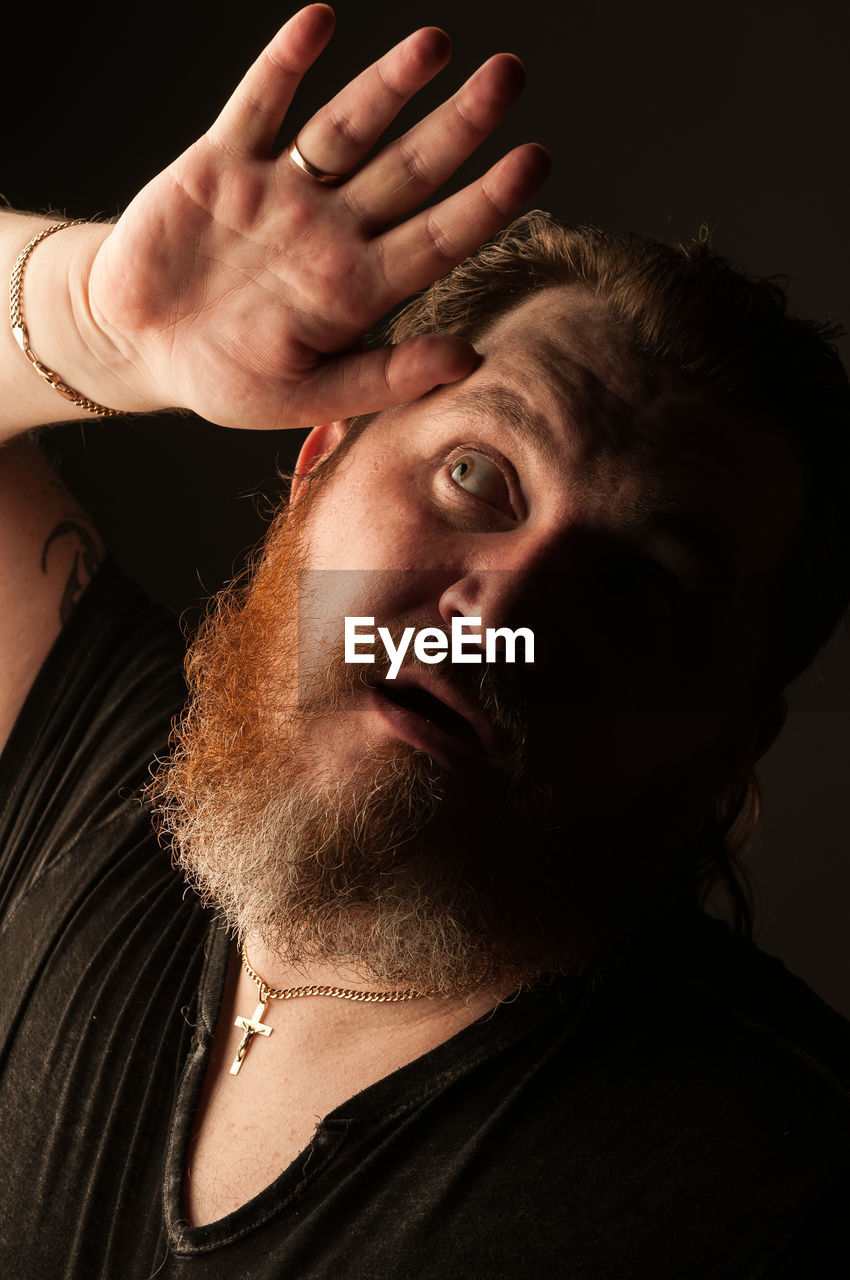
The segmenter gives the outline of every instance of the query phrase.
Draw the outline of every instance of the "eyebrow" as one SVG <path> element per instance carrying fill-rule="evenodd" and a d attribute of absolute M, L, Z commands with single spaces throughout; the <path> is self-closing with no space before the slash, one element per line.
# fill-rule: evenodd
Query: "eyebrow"
<path fill-rule="evenodd" d="M 452 404 L 452 411 L 460 410 L 483 413 L 496 418 L 517 436 L 532 442 L 541 453 L 554 460 L 556 456 L 555 441 L 552 429 L 545 417 L 536 413 L 522 397 L 502 387 L 494 386 L 467 389 L 458 393 Z"/>

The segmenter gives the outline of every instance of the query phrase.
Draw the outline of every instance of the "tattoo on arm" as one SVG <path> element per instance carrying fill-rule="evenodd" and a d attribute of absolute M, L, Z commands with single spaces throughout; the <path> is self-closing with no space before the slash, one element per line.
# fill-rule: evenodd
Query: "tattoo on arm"
<path fill-rule="evenodd" d="M 77 518 L 68 518 L 61 521 L 53 528 L 46 541 L 42 555 L 42 572 L 46 574 L 48 553 L 51 546 L 57 539 L 69 536 L 75 538 L 74 560 L 63 593 L 60 605 L 60 620 L 63 627 L 67 621 L 84 588 L 94 576 L 102 559 L 96 539 L 82 521 Z"/>

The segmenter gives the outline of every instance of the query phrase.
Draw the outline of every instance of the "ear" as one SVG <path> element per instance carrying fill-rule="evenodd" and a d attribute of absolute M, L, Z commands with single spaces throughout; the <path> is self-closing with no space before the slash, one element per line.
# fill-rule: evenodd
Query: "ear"
<path fill-rule="evenodd" d="M 350 418 L 316 426 L 310 431 L 299 452 L 290 491 L 290 505 L 297 501 L 305 485 L 306 476 L 335 450 L 350 425 Z"/>
<path fill-rule="evenodd" d="M 768 750 L 777 738 L 787 719 L 788 707 L 786 700 L 781 694 L 774 694 L 766 701 L 761 708 L 754 725 L 750 763 L 753 766 Z"/>

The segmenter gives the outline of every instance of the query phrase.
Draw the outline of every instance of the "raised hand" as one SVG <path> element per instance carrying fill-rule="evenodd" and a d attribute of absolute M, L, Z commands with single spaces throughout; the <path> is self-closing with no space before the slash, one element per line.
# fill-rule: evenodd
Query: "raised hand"
<path fill-rule="evenodd" d="M 357 77 L 299 131 L 297 145 L 306 162 L 327 174 L 350 175 L 338 185 L 323 184 L 295 164 L 286 149 L 276 157 L 271 150 L 299 82 L 331 37 L 334 14 L 325 4 L 302 9 L 283 27 L 245 76 L 209 131 L 136 196 L 94 257 L 87 285 L 91 323 L 137 401 L 184 406 L 221 425 L 258 428 L 301 427 L 399 404 L 471 372 L 477 357 L 461 339 L 434 336 L 367 353 L 357 349 L 361 335 L 399 301 L 444 274 L 514 216 L 548 175 L 548 155 L 536 145 L 517 147 L 475 182 L 427 210 L 416 212 L 504 117 L 523 87 L 523 68 L 511 54 L 492 57 L 445 103 L 364 164 L 364 158 L 405 103 L 445 65 L 450 54 L 448 36 L 434 28 L 417 31 Z"/>

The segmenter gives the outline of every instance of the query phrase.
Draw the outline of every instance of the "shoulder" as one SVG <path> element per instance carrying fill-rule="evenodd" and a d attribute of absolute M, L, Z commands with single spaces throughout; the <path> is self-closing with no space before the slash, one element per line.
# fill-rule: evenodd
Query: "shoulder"
<path fill-rule="evenodd" d="M 724 923 L 696 913 L 660 930 L 632 952 L 628 961 L 598 984 L 584 1028 L 603 1058 L 617 1061 L 626 1080 L 645 1070 L 653 1082 L 652 1093 L 663 1094 L 667 1111 L 690 1107 L 694 1123 L 750 1132 L 754 1141 L 760 1125 L 765 1133 L 802 1126 L 815 1144 L 820 1133 L 825 1147 L 836 1148 L 839 1130 L 850 1138 L 850 1022 L 832 1009 L 778 960 L 731 931 Z"/>
<path fill-rule="evenodd" d="M 790 972 L 780 959 L 766 954 L 750 941 L 733 933 L 726 923 L 700 915 L 686 929 L 682 943 L 679 980 L 695 1016 L 737 1044 L 781 1064 L 794 1063 L 797 1070 L 832 1089 L 838 1106 L 850 1107 L 850 1022 L 829 1006 L 801 979 Z"/>
<path fill-rule="evenodd" d="M 527 1172 L 529 1197 L 546 1204 L 553 1221 L 579 1220 L 594 1257 L 605 1257 L 611 1275 L 717 1277 L 730 1275 L 792 1276 L 782 1268 L 798 1257 L 831 1259 L 847 1208 L 850 1185 L 850 1025 L 780 963 L 720 924 L 699 917 L 662 932 L 594 988 L 579 1019 L 557 1018 L 549 1022 L 549 1045 L 540 1052 L 533 1072 L 527 1141 L 512 1163 L 514 1193 L 521 1198 Z"/>
<path fill-rule="evenodd" d="M 35 749 L 44 750 L 52 740 L 71 751 L 75 745 L 94 756 L 110 742 L 134 737 L 134 726 L 151 738 L 151 746 L 159 746 L 173 714 L 186 698 L 182 670 L 185 645 L 175 616 L 152 601 L 122 574 L 115 562 L 107 556 L 68 618 L 62 630 L 41 665 L 16 722 L 3 757 L 4 771 L 16 772 L 21 763 Z"/>
<path fill-rule="evenodd" d="M 562 978 L 499 1012 L 492 1025 L 514 1022 L 525 1029 L 502 1052 L 481 1063 L 458 1099 L 464 1111 L 449 1127 L 445 1147 L 438 1144 L 431 1127 L 429 1141 L 439 1157 L 432 1176 L 437 1188 L 457 1168 L 470 1219 L 483 1224 L 475 1238 L 480 1273 L 506 1274 L 503 1258 L 506 1239 L 516 1250 L 516 1275 L 561 1274 L 565 1257 L 571 1260 L 569 1275 L 617 1276 L 627 1280 L 716 1280 L 737 1277 L 831 1277 L 836 1257 L 846 1258 L 842 1236 L 850 1186 L 850 1025 L 781 965 L 719 924 L 694 916 L 654 933 L 603 979 Z M 479 1156 L 477 1180 L 469 1177 L 472 1150 Z"/>
<path fill-rule="evenodd" d="M 21 897 L 56 864 L 72 865 L 93 875 L 97 866 L 129 842 L 147 837 L 151 817 L 136 798 L 148 782 L 151 760 L 167 750 L 172 723 L 186 699 L 182 670 L 184 645 L 176 619 L 125 579 L 113 561 L 107 558 L 79 600 L 39 669 L 0 758 L 0 879 Z M 69 860 L 72 850 L 81 855 Z"/>

